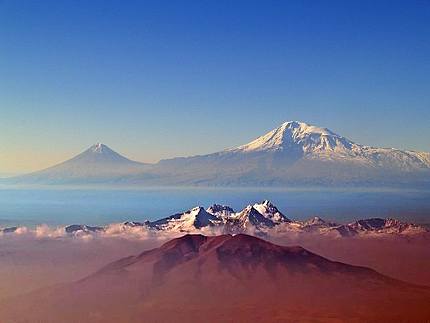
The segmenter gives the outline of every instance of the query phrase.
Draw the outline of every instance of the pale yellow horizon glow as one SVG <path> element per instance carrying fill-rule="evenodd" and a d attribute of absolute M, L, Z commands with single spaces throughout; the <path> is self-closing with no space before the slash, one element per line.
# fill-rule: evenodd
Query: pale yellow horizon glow
<path fill-rule="evenodd" d="M 54 165 L 62 162 L 71 157 L 67 154 L 57 154 L 42 156 L 44 155 L 29 152 L 20 151 L 9 154 L 2 154 L 1 159 L 0 168 L 0 172 L 6 174 L 12 174 L 10 175 L 32 172 L 47 168 Z"/>

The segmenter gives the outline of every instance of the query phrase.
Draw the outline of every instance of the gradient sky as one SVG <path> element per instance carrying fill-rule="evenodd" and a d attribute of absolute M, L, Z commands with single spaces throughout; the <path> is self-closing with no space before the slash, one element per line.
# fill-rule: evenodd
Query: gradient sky
<path fill-rule="evenodd" d="M 68 158 L 99 141 L 135 160 L 152 161 L 173 156 L 206 153 L 245 143 L 288 120 L 299 120 L 326 127 L 362 144 L 430 151 L 430 1 L 248 1 L 0 1 L 0 173 L 16 173 L 39 169 Z"/>

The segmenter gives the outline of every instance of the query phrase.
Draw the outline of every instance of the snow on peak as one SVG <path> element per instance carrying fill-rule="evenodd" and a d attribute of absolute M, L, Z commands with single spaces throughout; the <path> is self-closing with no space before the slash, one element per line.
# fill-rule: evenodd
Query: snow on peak
<path fill-rule="evenodd" d="M 338 136 L 338 135 L 326 128 L 319 127 L 308 124 L 304 122 L 296 121 L 287 121 L 282 124 L 278 129 L 285 131 L 288 129 L 296 130 L 303 133 L 311 133 L 325 135 L 331 135 Z"/>
<path fill-rule="evenodd" d="M 257 228 L 261 228 L 263 227 L 270 228 L 275 226 L 275 224 L 270 218 L 265 216 L 258 211 L 254 206 L 249 205 L 244 209 L 235 215 L 235 221 L 241 228 L 248 229 L 252 227 Z"/>
<path fill-rule="evenodd" d="M 319 217 L 318 216 L 314 216 L 314 217 L 304 222 L 304 224 L 309 226 L 314 225 L 322 225 L 326 223 L 326 221 L 325 221 Z"/>
<path fill-rule="evenodd" d="M 118 164 L 115 166 L 123 166 L 127 167 L 131 166 L 133 167 L 138 167 L 142 165 L 142 163 L 136 162 L 125 157 L 113 150 L 105 144 L 100 143 L 96 143 L 80 154 L 63 163 L 67 163 L 71 161 L 79 161 L 83 163 L 82 167 L 86 167 L 85 163 L 93 163 L 95 162 L 99 164 L 103 163 L 112 164 L 110 163 Z M 112 168 L 113 174 L 120 169 L 118 168 L 107 166 Z M 129 169 L 132 171 L 135 169 Z M 123 165 L 119 165 L 120 163 Z"/>
<path fill-rule="evenodd" d="M 108 149 L 110 149 L 107 146 L 101 143 L 98 143 L 94 144 L 94 145 L 90 147 L 91 152 L 98 153 L 102 153 Z"/>
<path fill-rule="evenodd" d="M 216 219 L 213 215 L 206 212 L 204 208 L 200 206 L 198 206 L 184 213 L 182 217 L 181 218 L 186 224 L 186 226 L 198 228 L 204 227 L 212 224 L 212 220 L 216 220 Z"/>
<path fill-rule="evenodd" d="M 209 207 L 205 210 L 203 207 L 199 206 L 182 213 L 178 213 L 166 218 L 144 224 L 150 228 L 160 230 L 165 230 L 179 232 L 190 232 L 207 227 L 220 226 L 224 225 L 228 228 L 234 231 L 240 232 L 249 228 L 254 228 L 265 229 L 273 227 L 278 224 L 290 222 L 269 200 L 262 201 L 264 202 L 248 206 L 240 212 L 236 213 L 231 207 L 223 205 L 215 204 Z"/>
<path fill-rule="evenodd" d="M 269 200 L 265 200 L 261 203 L 257 203 L 253 205 L 254 210 L 255 209 L 262 215 L 267 219 L 268 219 L 275 223 L 288 222 L 290 222 L 290 220 L 278 210 L 276 206 L 274 206 Z"/>
<path fill-rule="evenodd" d="M 223 205 L 215 204 L 205 209 L 199 205 L 187 211 L 154 221 L 136 222 L 125 222 L 123 226 L 132 227 L 145 227 L 150 230 L 180 233 L 178 232 L 212 232 L 235 233 L 246 232 L 259 235 L 287 233 L 302 234 L 308 233 L 323 234 L 330 234 L 339 237 L 346 237 L 366 234 L 397 234 L 408 235 L 426 233 L 430 231 L 423 227 L 393 219 L 372 218 L 360 220 L 347 224 L 339 224 L 332 222 L 328 222 L 316 216 L 306 221 L 291 220 L 286 217 L 267 199 L 262 202 L 248 205 L 242 211 L 235 213 L 231 207 Z M 91 227 L 71 226 L 70 231 L 84 230 L 89 231 Z"/>
<path fill-rule="evenodd" d="M 340 224 L 326 221 L 316 216 L 306 221 L 290 220 L 283 215 L 270 201 L 266 200 L 261 203 L 251 204 L 245 207 L 242 211 L 235 213 L 230 207 L 217 204 L 212 205 L 206 210 L 200 206 L 195 207 L 187 211 L 179 213 L 154 221 L 134 222 L 125 222 L 120 226 L 120 230 L 126 232 L 136 232 L 143 229 L 146 233 L 166 232 L 175 233 L 188 232 L 212 234 L 219 232 L 231 234 L 244 233 L 259 235 L 298 234 L 326 234 L 338 237 L 367 236 L 393 234 L 406 235 L 429 234 L 430 232 L 427 228 L 418 225 L 389 218 L 371 218 L 359 220 L 348 224 Z M 94 234 L 114 231 L 118 229 L 117 223 L 103 227 L 97 227 L 78 224 L 74 224 L 64 228 L 65 233 L 72 235 Z M 0 229 L 0 234 L 15 232 L 18 228 Z"/>
<path fill-rule="evenodd" d="M 249 143 L 238 147 L 236 150 L 247 152 L 272 150 L 274 151 L 288 149 L 300 148 L 303 152 L 307 152 L 315 150 L 334 150 L 338 148 L 345 149 L 350 149 L 353 143 L 347 139 L 335 133 L 328 129 L 307 124 L 307 123 L 296 121 L 290 121 L 282 123 L 282 125 Z"/>
<path fill-rule="evenodd" d="M 212 226 L 220 220 L 213 214 L 208 213 L 203 207 L 197 206 L 183 213 L 178 213 L 166 218 L 161 219 L 153 222 L 148 222 L 147 225 L 152 228 L 160 230 L 165 230 L 183 232 L 189 232 L 209 226 Z"/>
<path fill-rule="evenodd" d="M 207 211 L 207 212 L 214 215 L 222 217 L 222 218 L 227 217 L 236 212 L 230 207 L 225 205 L 215 204 L 214 204 L 205 210 Z"/>
<path fill-rule="evenodd" d="M 120 155 L 111 149 L 106 145 L 99 142 L 87 149 L 84 153 L 89 153 L 93 155 Z"/>

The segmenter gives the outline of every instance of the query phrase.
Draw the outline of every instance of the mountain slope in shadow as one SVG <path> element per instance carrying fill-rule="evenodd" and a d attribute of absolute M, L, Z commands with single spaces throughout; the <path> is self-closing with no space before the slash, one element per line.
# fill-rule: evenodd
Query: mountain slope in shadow
<path fill-rule="evenodd" d="M 170 241 L 158 248 L 113 262 L 90 276 L 76 282 L 38 291 L 3 304 L 0 320 L 19 322 L 29 321 L 64 322 L 232 322 L 314 321 L 318 322 L 343 321 L 355 322 L 370 321 L 422 321 L 430 318 L 430 288 L 411 285 L 382 275 L 371 269 L 331 261 L 299 247 L 289 247 L 279 246 L 252 236 L 239 234 L 208 237 L 201 235 L 187 235 Z"/>

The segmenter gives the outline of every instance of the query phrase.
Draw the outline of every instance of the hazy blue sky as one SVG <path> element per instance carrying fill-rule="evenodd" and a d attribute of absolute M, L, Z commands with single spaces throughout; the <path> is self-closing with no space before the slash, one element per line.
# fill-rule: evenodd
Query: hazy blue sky
<path fill-rule="evenodd" d="M 430 151 L 430 1 L 246 1 L 0 1 L 0 172 L 19 172 L 41 168 L 70 157 L 98 141 L 136 160 L 153 161 L 167 157 L 211 152 L 244 143 L 287 120 L 300 120 L 326 127 L 363 144 Z"/>

